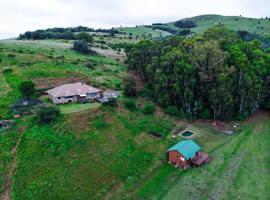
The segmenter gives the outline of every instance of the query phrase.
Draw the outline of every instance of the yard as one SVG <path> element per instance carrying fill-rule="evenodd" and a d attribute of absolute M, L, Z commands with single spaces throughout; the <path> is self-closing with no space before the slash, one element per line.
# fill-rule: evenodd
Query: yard
<path fill-rule="evenodd" d="M 166 164 L 160 167 L 140 188 L 137 196 L 144 199 L 195 199 L 268 199 L 270 195 L 268 188 L 270 187 L 270 172 L 269 168 L 270 162 L 270 154 L 268 148 L 270 144 L 270 121 L 269 114 L 264 113 L 260 113 L 258 118 L 250 123 L 250 125 L 245 124 L 242 128 L 241 132 L 227 140 L 224 140 L 223 144 L 217 144 L 208 149 L 213 157 L 213 161 L 209 165 L 196 169 L 191 169 L 184 171 L 178 170 L 173 167 Z M 207 146 L 208 142 L 204 141 L 204 146 Z M 216 139 L 213 143 L 219 142 Z"/>
<path fill-rule="evenodd" d="M 84 104 L 78 103 L 72 103 L 68 104 L 64 104 L 56 106 L 61 110 L 59 111 L 63 114 L 68 114 L 84 111 L 91 109 L 95 109 L 99 107 L 101 105 L 98 103 L 88 103 Z"/>

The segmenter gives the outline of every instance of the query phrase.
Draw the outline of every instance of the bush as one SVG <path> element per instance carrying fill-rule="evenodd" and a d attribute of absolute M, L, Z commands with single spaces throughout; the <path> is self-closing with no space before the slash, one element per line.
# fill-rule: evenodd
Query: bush
<path fill-rule="evenodd" d="M 93 41 L 93 36 L 85 32 L 81 32 L 76 35 L 76 39 L 80 40 L 84 40 L 89 43 L 92 43 Z"/>
<path fill-rule="evenodd" d="M 78 40 L 80 41 L 75 41 L 73 46 L 74 50 L 78 52 L 83 54 L 87 54 L 91 52 L 87 43 L 85 40 Z"/>
<path fill-rule="evenodd" d="M 184 29 L 178 32 L 180 33 L 177 33 L 181 36 L 186 36 L 191 34 L 192 33 L 190 29 Z"/>
<path fill-rule="evenodd" d="M 153 114 L 155 110 L 155 108 L 153 104 L 145 104 L 142 111 L 144 114 Z"/>
<path fill-rule="evenodd" d="M 133 97 L 137 96 L 137 92 L 135 88 L 135 81 L 132 79 L 128 79 L 124 81 L 124 95 L 131 97 Z"/>
<path fill-rule="evenodd" d="M 212 117 L 211 112 L 207 109 L 203 110 L 200 114 L 200 117 L 204 119 L 211 119 Z"/>
<path fill-rule="evenodd" d="M 35 93 L 35 84 L 31 81 L 24 81 L 26 82 L 22 82 L 19 87 L 19 89 L 23 96 L 26 96 L 24 97 L 28 98 L 34 95 Z"/>
<path fill-rule="evenodd" d="M 13 54 L 8 54 L 7 56 L 11 58 L 15 58 L 15 55 Z"/>
<path fill-rule="evenodd" d="M 168 106 L 165 111 L 167 114 L 171 115 L 178 116 L 179 113 L 177 108 L 174 106 Z"/>
<path fill-rule="evenodd" d="M 136 104 L 135 100 L 131 99 L 127 99 L 123 101 L 125 102 L 124 103 L 125 107 L 129 109 L 130 110 L 135 110 L 136 108 Z"/>
<path fill-rule="evenodd" d="M 183 21 L 181 20 L 176 22 L 175 21 L 175 26 L 177 26 L 179 28 L 195 28 L 197 26 L 196 23 L 190 20 Z"/>
<path fill-rule="evenodd" d="M 3 70 L 2 73 L 5 74 L 12 73 L 13 71 L 13 69 L 9 68 L 7 68 Z"/>
<path fill-rule="evenodd" d="M 91 62 L 87 62 L 85 65 L 85 67 L 90 68 L 88 69 L 93 69 L 94 67 L 92 63 Z"/>
<path fill-rule="evenodd" d="M 55 121 L 60 114 L 60 112 L 58 108 L 51 106 L 47 107 L 40 107 L 37 112 L 37 119 L 38 123 L 43 124 L 47 124 L 52 122 Z"/>

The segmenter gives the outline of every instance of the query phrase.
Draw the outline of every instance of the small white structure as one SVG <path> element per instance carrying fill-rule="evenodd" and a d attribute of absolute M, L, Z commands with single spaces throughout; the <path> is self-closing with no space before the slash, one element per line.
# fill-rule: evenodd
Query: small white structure
<path fill-rule="evenodd" d="M 98 89 L 80 82 L 72 84 L 66 84 L 52 89 L 47 91 L 48 94 L 53 103 L 57 104 L 61 104 L 88 100 L 88 101 L 92 100 L 96 100 L 98 98 L 102 97 L 102 91 Z"/>

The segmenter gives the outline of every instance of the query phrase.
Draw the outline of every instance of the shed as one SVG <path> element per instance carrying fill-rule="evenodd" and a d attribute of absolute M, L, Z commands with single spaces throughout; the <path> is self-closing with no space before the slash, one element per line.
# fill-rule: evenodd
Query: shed
<path fill-rule="evenodd" d="M 169 162 L 170 162 L 176 165 L 177 167 L 186 168 L 190 166 L 199 166 L 205 163 L 206 162 L 210 162 L 212 158 L 208 155 L 206 153 L 200 152 L 201 148 L 195 141 L 191 140 L 183 140 L 185 141 L 181 141 L 173 146 L 167 150 Z"/>

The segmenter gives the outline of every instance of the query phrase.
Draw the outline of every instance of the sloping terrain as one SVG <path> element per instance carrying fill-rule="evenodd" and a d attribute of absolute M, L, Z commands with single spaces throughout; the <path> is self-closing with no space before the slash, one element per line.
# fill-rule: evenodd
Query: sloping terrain
<path fill-rule="evenodd" d="M 202 33 L 209 28 L 218 25 L 222 25 L 232 30 L 238 31 L 239 30 L 244 30 L 262 36 L 269 37 L 270 29 L 270 20 L 267 18 L 261 19 L 249 18 L 238 16 L 232 16 L 210 15 L 204 15 L 183 19 L 182 21 L 190 20 L 195 22 L 197 25 L 196 27 L 191 29 L 192 32 L 197 34 Z M 155 25 L 151 27 L 146 26 L 126 27 L 119 28 L 119 30 L 128 33 L 132 33 L 133 35 L 146 36 L 146 38 L 150 34 L 155 38 L 160 37 L 160 36 L 164 37 L 172 34 L 168 32 L 163 30 L 159 30 Z M 172 29 L 177 31 L 184 30 L 175 26 L 175 22 L 170 22 L 170 23 L 158 25 L 159 26 Z"/>
<path fill-rule="evenodd" d="M 190 122 L 191 126 L 199 133 L 196 140 L 206 152 L 213 156 L 213 161 L 208 165 L 196 169 L 180 170 L 167 163 L 166 149 L 183 138 L 172 138 L 173 131 L 187 123 L 166 115 L 159 110 L 153 115 L 143 114 L 142 107 L 148 102 L 139 98 L 135 100 L 139 107 L 131 112 L 124 104 L 126 97 L 120 97 L 117 107 L 91 104 L 86 109 L 76 104 L 59 107 L 63 115 L 52 125 L 37 125 L 34 116 L 30 115 L 16 120 L 16 126 L 12 129 L 0 133 L 0 193 L 16 199 L 153 199 L 268 199 L 270 195 L 268 190 L 270 186 L 269 167 L 270 118 L 268 113 L 264 112 L 259 113 L 240 126 L 235 135 L 228 136 L 215 129 L 208 124 Z M 70 42 L 53 40 L 35 41 L 26 41 L 8 40 L 0 42 L 0 73 L 0 87 L 5 88 L 5 92 L 0 94 L 0 118 L 7 119 L 12 117 L 11 107 L 15 101 L 22 97 L 18 89 L 21 82 L 27 80 L 33 80 L 44 89 L 58 84 L 75 80 L 84 80 L 90 84 L 103 89 L 109 89 L 122 90 L 122 79 L 127 76 L 127 68 L 121 61 L 100 55 L 81 55 L 72 50 Z M 106 45 L 113 42 L 111 37 L 102 38 Z M 159 133 L 162 137 L 154 137 L 150 132 Z M 125 39 L 115 38 L 121 41 L 137 41 L 133 39 Z M 3 69 L 11 70 L 2 74 Z"/>
<path fill-rule="evenodd" d="M 147 181 L 139 193 L 142 198 L 147 199 L 207 199 L 268 199 L 270 194 L 268 190 L 270 177 L 269 170 L 270 161 L 269 156 L 270 120 L 269 113 L 261 113 L 254 116 L 241 129 L 238 134 L 225 141 L 222 145 L 217 146 L 209 151 L 213 157 L 213 161 L 209 165 L 196 169 L 191 169 L 181 172 L 174 172 L 177 170 L 165 166 L 156 172 L 152 179 Z"/>

